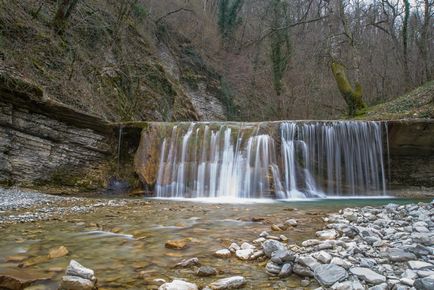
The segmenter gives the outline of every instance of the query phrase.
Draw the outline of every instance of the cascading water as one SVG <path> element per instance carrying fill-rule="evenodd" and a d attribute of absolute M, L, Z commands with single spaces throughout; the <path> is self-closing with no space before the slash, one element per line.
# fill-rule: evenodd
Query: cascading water
<path fill-rule="evenodd" d="M 172 127 L 169 134 L 163 136 L 160 143 L 159 161 L 155 187 L 156 196 L 162 198 L 198 197 L 231 198 L 276 198 L 281 199 L 351 195 L 377 195 L 386 193 L 386 181 L 383 157 L 383 125 L 378 122 L 335 121 L 337 122 L 293 122 L 248 124 L 238 123 L 223 123 L 219 124 L 207 123 L 181 123 Z"/>

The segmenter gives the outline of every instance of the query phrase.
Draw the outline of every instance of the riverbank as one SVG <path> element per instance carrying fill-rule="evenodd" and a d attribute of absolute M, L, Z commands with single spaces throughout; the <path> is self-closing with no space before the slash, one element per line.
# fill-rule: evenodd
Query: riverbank
<path fill-rule="evenodd" d="M 258 256 L 253 260 L 243 260 L 237 257 L 236 251 L 227 258 L 216 257 L 215 252 L 221 249 L 229 248 L 233 242 L 246 249 L 245 241 L 256 247 L 255 253 L 261 250 L 265 240 L 280 242 L 297 256 L 292 266 L 292 272 L 297 272 L 298 264 L 306 268 L 306 273 L 316 272 L 302 263 L 299 257 L 312 255 L 319 265 L 315 248 L 324 244 L 334 247 L 321 249 L 330 255 L 351 262 L 353 267 L 359 265 L 350 259 L 365 251 L 366 241 L 354 241 L 357 245 L 352 252 L 342 246 L 354 242 L 344 235 L 340 227 L 334 229 L 340 234 L 332 241 L 320 241 L 317 245 L 303 246 L 304 241 L 315 238 L 316 232 L 323 230 L 329 224 L 337 223 L 322 218 L 349 207 L 358 207 L 355 211 L 369 227 L 377 225 L 365 216 L 364 206 L 371 205 L 370 209 L 378 211 L 388 203 L 395 202 L 407 208 L 411 200 L 323 200 L 317 201 L 232 204 L 215 204 L 179 201 L 134 199 L 109 197 L 105 198 L 87 198 L 48 196 L 40 193 L 3 190 L 0 194 L 0 215 L 2 235 L 0 239 L 0 275 L 16 276 L 18 271 L 36 279 L 34 285 L 51 289 L 57 289 L 67 266 L 72 259 L 95 271 L 99 289 L 158 289 L 162 283 L 178 279 L 189 281 L 202 288 L 220 279 L 241 275 L 245 281 L 242 286 L 247 289 L 286 289 L 299 288 L 314 289 L 321 286 L 313 276 L 307 278 L 296 273 L 284 278 L 268 274 L 266 269 L 276 272 L 281 265 L 268 264 L 270 259 L 266 255 Z M 29 213 L 44 213 L 48 208 L 50 216 L 16 219 L 8 217 Z M 380 250 L 387 246 L 401 247 L 395 242 L 409 240 L 405 236 L 398 238 L 391 243 L 384 234 L 380 239 L 388 242 L 374 251 Z M 186 267 L 176 266 L 181 261 L 197 258 L 200 265 L 194 263 Z M 285 224 L 287 220 L 296 220 L 297 226 Z M 344 268 L 351 282 L 354 274 Z M 402 271 L 409 264 L 397 264 Z M 432 220 L 426 227 L 432 233 Z M 432 251 L 428 256 L 428 263 L 432 263 Z M 178 248 L 167 246 L 174 243 L 182 246 Z M 52 252 L 62 255 L 49 258 Z M 388 280 L 389 275 L 378 272 Z M 345 217 L 352 227 L 354 222 Z M 395 263 L 387 262 L 394 269 Z M 263 240 L 257 240 L 262 232 Z M 432 250 L 432 245 L 424 247 Z M 4 197 L 5 192 L 11 197 Z M 265 237 L 263 231 L 269 232 Z M 385 264 L 377 262 L 377 266 Z M 347 209 L 341 215 L 346 215 Z"/>

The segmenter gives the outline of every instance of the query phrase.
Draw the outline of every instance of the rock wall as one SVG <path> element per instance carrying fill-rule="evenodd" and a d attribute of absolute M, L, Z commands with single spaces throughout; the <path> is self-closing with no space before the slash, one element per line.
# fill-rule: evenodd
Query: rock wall
<path fill-rule="evenodd" d="M 108 168 L 111 157 L 112 149 L 111 141 L 112 129 L 107 123 L 95 117 L 79 112 L 64 105 L 53 101 L 44 96 L 43 90 L 23 79 L 0 72 L 0 184 L 40 185 L 51 184 L 96 188 L 100 187 L 107 177 L 101 172 Z"/>
<path fill-rule="evenodd" d="M 390 182 L 392 186 L 415 186 L 434 187 L 434 120 L 426 120 L 416 121 L 407 120 L 403 121 L 394 121 L 388 122 L 388 132 L 390 167 Z"/>

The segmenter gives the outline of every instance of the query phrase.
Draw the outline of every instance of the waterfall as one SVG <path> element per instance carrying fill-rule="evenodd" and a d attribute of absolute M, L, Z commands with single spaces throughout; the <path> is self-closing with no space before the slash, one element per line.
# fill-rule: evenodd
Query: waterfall
<path fill-rule="evenodd" d="M 159 162 L 156 174 L 155 192 L 157 197 L 228 198 L 273 198 L 282 199 L 336 196 L 382 195 L 386 193 L 386 182 L 383 143 L 384 126 L 378 122 L 337 121 L 329 122 L 288 122 L 276 123 L 183 123 L 172 125 L 171 130 L 165 130 L 159 142 Z"/>

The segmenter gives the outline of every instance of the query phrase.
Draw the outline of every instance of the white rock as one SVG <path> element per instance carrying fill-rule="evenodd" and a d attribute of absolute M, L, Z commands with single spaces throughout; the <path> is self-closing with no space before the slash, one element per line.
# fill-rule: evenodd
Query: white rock
<path fill-rule="evenodd" d="M 217 257 L 222 258 L 227 258 L 231 256 L 231 251 L 227 249 L 221 249 L 217 251 L 213 254 Z"/>
<path fill-rule="evenodd" d="M 232 243 L 229 247 L 228 249 L 232 252 L 235 253 L 236 251 L 241 249 L 239 245 L 236 243 Z"/>
<path fill-rule="evenodd" d="M 198 290 L 198 289 L 197 285 L 187 282 L 180 280 L 174 280 L 170 283 L 166 283 L 162 285 L 157 289 L 161 290 Z"/>
<path fill-rule="evenodd" d="M 316 232 L 316 235 L 319 239 L 324 240 L 332 240 L 337 238 L 338 236 L 338 232 L 336 230 L 332 229 L 330 230 L 325 230 Z"/>
<path fill-rule="evenodd" d="M 236 289 L 242 287 L 246 282 L 245 278 L 241 276 L 232 276 L 234 277 L 225 278 L 215 281 L 208 286 L 212 289 Z"/>
<path fill-rule="evenodd" d="M 65 274 L 67 276 L 74 276 L 93 281 L 97 280 L 96 279 L 94 275 L 94 271 L 91 269 L 85 267 L 80 264 L 76 261 L 71 259 L 70 263 L 67 268 Z"/>
<path fill-rule="evenodd" d="M 374 284 L 378 284 L 386 282 L 386 277 L 375 272 L 367 268 L 358 267 L 350 268 L 350 272 L 366 282 Z"/>
<path fill-rule="evenodd" d="M 337 257 L 333 257 L 331 261 L 330 262 L 331 264 L 335 264 L 342 267 L 346 269 L 349 269 L 353 264 L 347 261 L 342 259 L 342 258 Z"/>
<path fill-rule="evenodd" d="M 250 249 L 254 250 L 256 247 L 246 242 L 245 242 L 241 245 L 241 249 L 244 250 Z"/>
<path fill-rule="evenodd" d="M 413 279 L 405 278 L 401 278 L 400 281 L 402 284 L 410 286 L 413 286 L 414 282 L 414 280 Z"/>
<path fill-rule="evenodd" d="M 297 226 L 298 223 L 296 219 L 289 219 L 285 221 L 285 225 L 292 226 Z"/>
<path fill-rule="evenodd" d="M 321 241 L 316 239 L 308 239 L 310 240 L 303 241 L 302 244 L 303 247 L 309 247 L 317 245 L 321 243 Z"/>
<path fill-rule="evenodd" d="M 62 277 L 61 284 L 59 289 L 68 290 L 89 290 L 94 289 L 95 283 L 95 281 L 93 281 L 76 276 L 69 276 L 67 275 Z"/>
<path fill-rule="evenodd" d="M 408 261 L 408 264 L 411 269 L 416 270 L 420 270 L 433 269 L 434 267 L 434 265 L 426 262 L 420 261 Z"/>
<path fill-rule="evenodd" d="M 242 260 L 249 260 L 249 259 L 252 255 L 254 252 L 254 250 L 252 249 L 240 249 L 242 250 L 237 250 L 235 253 L 237 257 L 238 258 Z"/>
<path fill-rule="evenodd" d="M 409 269 L 405 270 L 403 274 L 401 276 L 402 278 L 406 278 L 413 279 L 413 280 L 418 278 L 418 274 L 415 272 Z"/>
<path fill-rule="evenodd" d="M 328 253 L 324 251 L 320 251 L 320 252 L 313 253 L 312 256 L 316 259 L 322 263 L 327 264 L 332 260 L 332 256 Z"/>

